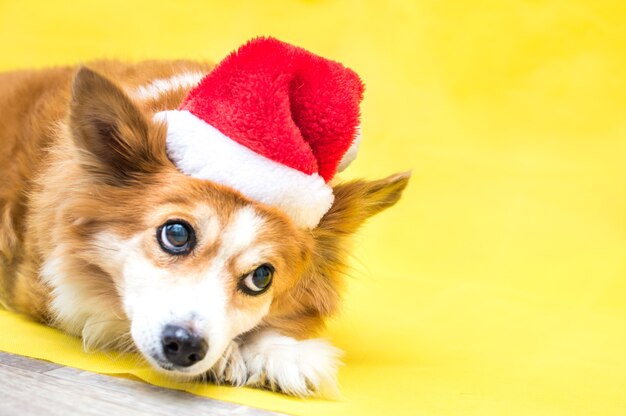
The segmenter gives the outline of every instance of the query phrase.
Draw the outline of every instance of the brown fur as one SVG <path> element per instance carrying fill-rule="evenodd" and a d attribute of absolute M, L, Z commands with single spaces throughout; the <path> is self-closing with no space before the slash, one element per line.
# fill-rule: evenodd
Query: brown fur
<path fill-rule="evenodd" d="M 225 187 L 182 175 L 170 162 L 165 151 L 165 127 L 152 121 L 153 112 L 177 107 L 187 91 L 182 89 L 165 94 L 154 100 L 136 101 L 123 91 L 156 79 L 186 71 L 208 71 L 209 65 L 183 61 L 130 64 L 101 62 L 88 65 L 94 70 L 69 68 L 19 72 L 0 75 L 0 203 L 0 299 L 6 307 L 29 315 L 43 322 L 69 330 L 54 318 L 49 306 L 53 295 L 40 277 L 42 261 L 54 251 L 64 258 L 66 272 L 99 302 L 115 310 L 122 328 L 128 325 L 121 306 L 116 282 L 93 236 L 103 231 L 129 236 L 158 226 L 165 218 L 159 216 L 160 207 L 174 205 L 181 218 L 191 217 L 200 205 L 211 207 L 225 224 L 236 208 L 251 204 L 262 214 L 268 225 L 256 239 L 282 242 L 275 247 L 284 278 L 276 285 L 270 310 L 262 324 L 299 339 L 310 336 L 322 327 L 325 319 L 338 310 L 346 268 L 346 246 L 348 239 L 367 218 L 397 203 L 410 175 L 402 174 L 372 182 L 356 181 L 334 186 L 335 202 L 316 229 L 308 231 L 298 229 L 278 210 L 260 205 Z M 147 248 L 153 261 L 168 266 L 172 271 L 199 268 L 211 255 L 213 248 L 208 245 L 194 257 L 184 260 L 171 258 L 156 249 Z M 57 241 L 63 241 L 66 252 L 58 253 Z"/>

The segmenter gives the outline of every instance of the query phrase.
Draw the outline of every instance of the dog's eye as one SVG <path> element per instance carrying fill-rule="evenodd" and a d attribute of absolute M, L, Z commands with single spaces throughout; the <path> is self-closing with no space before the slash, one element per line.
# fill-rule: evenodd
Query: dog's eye
<path fill-rule="evenodd" d="M 157 238 L 160 245 L 163 250 L 170 254 L 179 255 L 189 253 L 195 243 L 195 235 L 192 227 L 187 222 L 180 220 L 171 220 L 162 225 L 157 231 Z"/>
<path fill-rule="evenodd" d="M 271 286 L 274 269 L 270 264 L 263 264 L 248 274 L 243 277 L 239 285 L 240 289 L 245 293 L 249 295 L 258 295 L 263 293 Z"/>

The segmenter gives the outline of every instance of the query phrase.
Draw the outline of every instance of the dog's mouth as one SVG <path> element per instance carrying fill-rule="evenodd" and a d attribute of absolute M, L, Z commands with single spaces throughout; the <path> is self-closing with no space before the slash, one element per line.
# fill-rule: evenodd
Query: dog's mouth
<path fill-rule="evenodd" d="M 141 351 L 141 355 L 143 355 L 145 359 L 154 369 L 171 377 L 182 377 L 183 379 L 194 378 L 200 376 L 208 371 L 207 366 L 208 363 L 206 359 L 199 361 L 192 365 L 184 366 L 178 365 L 170 361 L 164 353 L 155 349 L 145 351 Z M 210 356 L 206 358 L 210 360 Z"/>
<path fill-rule="evenodd" d="M 178 371 L 175 366 L 171 363 L 165 361 L 155 360 L 156 364 L 158 365 L 159 369 L 165 370 L 169 372 L 170 371 Z"/>
<path fill-rule="evenodd" d="M 170 325 L 159 326 L 157 331 L 150 331 L 145 329 L 146 325 L 137 325 L 133 322 L 134 333 L 132 334 L 134 343 L 146 362 L 154 369 L 172 376 L 193 377 L 201 375 L 209 370 L 218 357 L 219 345 L 213 345 L 210 349 L 207 337 L 185 326 Z"/>
<path fill-rule="evenodd" d="M 180 376 L 186 376 L 191 377 L 199 375 L 197 370 L 195 370 L 191 367 L 184 367 L 176 365 L 168 361 L 163 357 L 161 357 L 155 354 L 150 357 L 149 362 L 155 369 L 173 376 L 179 375 Z"/>

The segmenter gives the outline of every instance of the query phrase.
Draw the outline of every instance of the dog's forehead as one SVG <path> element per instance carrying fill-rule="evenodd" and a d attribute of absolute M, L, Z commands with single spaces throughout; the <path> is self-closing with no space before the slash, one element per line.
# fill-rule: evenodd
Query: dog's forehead
<path fill-rule="evenodd" d="M 179 218 L 188 221 L 194 225 L 199 238 L 204 245 L 218 244 L 223 252 L 234 253 L 239 252 L 251 246 L 255 241 L 271 224 L 276 223 L 264 212 L 251 204 L 238 204 L 227 208 L 200 202 L 184 204 L 165 204 L 154 209 L 150 216 L 149 224 L 155 225 Z"/>
<path fill-rule="evenodd" d="M 270 221 L 263 213 L 251 205 L 243 205 L 234 207 L 230 212 L 220 212 L 214 207 L 204 204 L 198 204 L 191 212 L 194 222 L 197 226 L 205 239 L 211 241 L 219 240 L 224 247 L 231 251 L 235 251 L 240 250 L 253 243 L 255 238 Z"/>
<path fill-rule="evenodd" d="M 161 204 L 156 204 L 146 217 L 146 229 L 156 229 L 168 221 L 180 219 L 189 223 L 194 229 L 197 243 L 195 253 L 189 260 L 178 262 L 180 267 L 199 270 L 210 265 L 221 264 L 233 273 L 240 273 L 260 262 L 280 263 L 282 258 L 292 256 L 299 246 L 300 235 L 289 220 L 280 211 L 242 198 L 188 198 L 171 198 Z M 153 251 L 155 260 L 164 264 L 168 264 L 156 246 L 149 242 L 148 247 Z"/>
<path fill-rule="evenodd" d="M 224 252 L 234 253 L 243 250 L 248 247 L 254 242 L 266 223 L 266 219 L 257 211 L 251 206 L 245 206 L 233 212 L 220 237 L 221 243 L 221 247 Z"/>

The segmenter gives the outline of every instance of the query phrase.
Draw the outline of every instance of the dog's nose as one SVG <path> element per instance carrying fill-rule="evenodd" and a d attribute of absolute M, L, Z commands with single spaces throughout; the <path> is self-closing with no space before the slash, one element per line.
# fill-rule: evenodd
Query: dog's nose
<path fill-rule="evenodd" d="M 173 364 L 183 367 L 188 367 L 202 360 L 205 356 L 208 349 L 208 344 L 206 340 L 183 327 L 172 325 L 167 325 L 163 331 L 162 336 L 162 340 L 163 350 L 166 357 Z"/>

